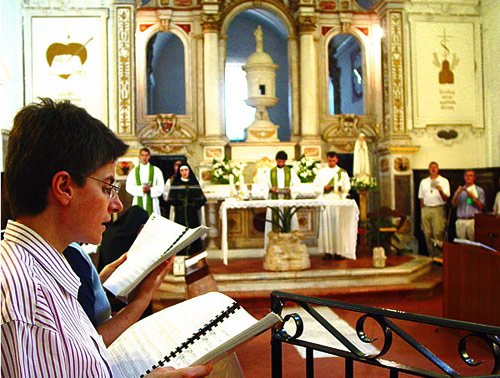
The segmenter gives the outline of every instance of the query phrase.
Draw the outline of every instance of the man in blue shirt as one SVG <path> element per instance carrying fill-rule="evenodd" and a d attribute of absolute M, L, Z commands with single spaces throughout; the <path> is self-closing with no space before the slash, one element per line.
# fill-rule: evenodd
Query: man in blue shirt
<path fill-rule="evenodd" d="M 458 188 L 452 200 L 452 205 L 457 208 L 457 214 L 456 229 L 457 237 L 463 239 L 474 240 L 474 214 L 481 213 L 484 207 L 485 199 L 485 193 L 483 189 L 475 185 L 476 176 L 474 170 L 467 170 L 464 175 L 465 185 Z"/>

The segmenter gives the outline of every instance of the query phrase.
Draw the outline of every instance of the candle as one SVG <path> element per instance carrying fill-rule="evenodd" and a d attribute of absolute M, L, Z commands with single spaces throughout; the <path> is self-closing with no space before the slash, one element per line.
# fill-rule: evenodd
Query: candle
<path fill-rule="evenodd" d="M 230 174 L 229 177 L 230 193 L 230 195 L 231 197 L 235 195 L 235 191 L 234 178 L 233 174 Z"/>

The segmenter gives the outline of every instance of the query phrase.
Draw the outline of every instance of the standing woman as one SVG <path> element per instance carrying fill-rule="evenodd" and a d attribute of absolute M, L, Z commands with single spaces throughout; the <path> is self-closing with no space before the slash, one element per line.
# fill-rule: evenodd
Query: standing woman
<path fill-rule="evenodd" d="M 205 204 L 206 200 L 205 196 L 194 173 L 187 163 L 183 163 L 178 169 L 171 183 L 167 201 L 168 204 L 174 207 L 175 211 L 174 221 L 187 227 L 194 228 L 201 225 L 199 213 L 201 207 Z M 188 247 L 181 251 L 178 255 L 192 255 L 203 250 L 201 238 L 198 239 Z"/>
<path fill-rule="evenodd" d="M 168 178 L 167 179 L 165 183 L 163 195 L 163 200 L 167 202 L 170 189 L 170 187 L 177 173 L 180 166 L 184 164 L 185 163 L 181 160 L 177 160 L 174 162 L 173 169 L 173 174 Z M 166 216 L 168 216 L 168 219 L 173 220 L 174 218 L 174 210 L 172 206 L 168 205 L 167 204 L 166 212 Z"/>

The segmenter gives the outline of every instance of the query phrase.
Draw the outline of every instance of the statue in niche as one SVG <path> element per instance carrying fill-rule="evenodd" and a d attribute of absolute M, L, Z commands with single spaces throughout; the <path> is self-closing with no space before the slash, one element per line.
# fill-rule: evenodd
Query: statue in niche
<path fill-rule="evenodd" d="M 355 143 L 354 149 L 353 170 L 353 175 L 357 178 L 369 177 L 371 174 L 369 156 L 369 152 L 365 134 L 361 133 L 360 134 L 358 139 Z"/>
<path fill-rule="evenodd" d="M 246 63 L 242 68 L 246 72 L 246 76 L 248 84 L 248 98 L 245 102 L 256 109 L 254 121 L 248 127 L 246 131 L 246 141 L 275 142 L 279 141 L 277 134 L 277 130 L 279 126 L 273 124 L 269 117 L 267 108 L 273 106 L 277 103 L 278 99 L 275 95 L 275 86 L 276 70 L 278 66 L 274 64 L 271 56 L 263 51 L 263 32 L 260 24 L 254 32 L 256 43 L 256 51 L 249 56 Z"/>

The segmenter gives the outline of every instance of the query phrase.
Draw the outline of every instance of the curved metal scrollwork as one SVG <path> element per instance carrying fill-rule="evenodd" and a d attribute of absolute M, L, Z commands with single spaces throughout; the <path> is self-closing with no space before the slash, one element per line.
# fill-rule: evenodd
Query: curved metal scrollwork
<path fill-rule="evenodd" d="M 489 347 L 493 355 L 494 365 L 490 374 L 496 374 L 500 369 L 500 341 L 496 337 L 484 334 L 476 333 L 472 333 L 463 337 L 460 341 L 458 345 L 458 350 L 461 358 L 467 365 L 475 367 L 483 363 L 485 361 L 476 361 L 468 354 L 467 349 L 467 344 L 468 340 L 474 337 L 478 338 L 484 341 Z"/>
<path fill-rule="evenodd" d="M 390 348 L 392 344 L 392 332 L 386 322 L 384 318 L 374 315 L 369 314 L 365 314 L 358 319 L 356 323 L 356 331 L 358 338 L 362 341 L 366 343 L 372 343 L 379 338 L 370 339 L 364 330 L 364 326 L 366 319 L 370 318 L 377 322 L 382 330 L 384 335 L 384 342 L 383 346 L 381 350 L 378 354 L 374 355 L 368 355 L 364 357 L 371 359 L 375 359 L 380 357 L 384 355 Z"/>
<path fill-rule="evenodd" d="M 275 337 L 283 341 L 290 341 L 296 339 L 302 335 L 304 327 L 302 319 L 297 313 L 292 313 L 286 315 L 283 320 L 283 324 L 284 323 L 291 319 L 294 321 L 296 329 L 294 335 L 290 336 L 283 327 L 279 330 L 277 332 L 274 337 Z"/>
<path fill-rule="evenodd" d="M 468 366 L 473 367 L 485 377 L 500 377 L 500 327 L 470 323 L 455 320 L 408 313 L 318 298 L 308 297 L 295 294 L 274 291 L 271 295 L 271 308 L 276 313 L 281 313 L 285 302 L 292 302 L 302 307 L 315 320 L 315 325 L 319 325 L 339 341 L 345 348 L 338 348 L 336 344 L 322 343 L 300 339 L 305 327 L 299 315 L 293 314 L 285 316 L 285 322 L 291 319 L 295 322 L 296 330 L 292 331 L 291 322 L 288 331 L 295 334 L 291 336 L 284 331 L 273 331 L 273 341 L 288 343 L 306 348 L 308 352 L 307 368 L 308 376 L 313 376 L 313 354 L 315 350 L 342 357 L 346 360 L 346 371 L 352 372 L 352 365 L 354 361 L 389 369 L 393 372 L 402 372 L 421 377 L 430 377 L 443 376 L 456 377 L 461 376 L 455 366 L 449 365 L 430 349 L 398 325 L 394 320 L 402 320 L 407 322 L 468 332 L 459 341 L 452 337 L 447 341 L 457 347 L 461 358 Z M 332 309 L 355 312 L 359 315 L 356 324 L 356 335 L 362 342 L 372 344 L 378 340 L 377 345 L 380 351 L 367 352 L 359 348 L 359 343 L 354 344 L 352 338 L 347 337 L 337 324 L 327 319 L 317 310 L 316 306 L 326 306 Z M 439 369 L 440 373 L 417 366 L 413 366 L 401 363 L 395 360 L 386 360 L 381 357 L 387 355 L 393 341 L 396 337 L 407 345 L 422 357 Z M 471 339 L 488 345 L 489 350 L 485 357 L 483 351 L 478 354 L 486 361 L 474 360 L 470 343 Z M 282 358 L 281 347 L 276 347 L 273 356 L 273 362 Z M 375 325 L 371 326 L 371 320 L 375 321 L 381 329 L 383 336 Z M 492 365 L 491 373 L 487 374 Z"/>

